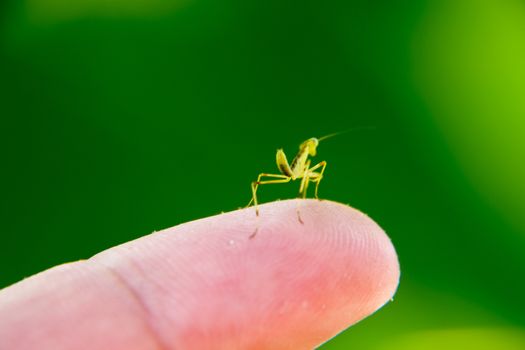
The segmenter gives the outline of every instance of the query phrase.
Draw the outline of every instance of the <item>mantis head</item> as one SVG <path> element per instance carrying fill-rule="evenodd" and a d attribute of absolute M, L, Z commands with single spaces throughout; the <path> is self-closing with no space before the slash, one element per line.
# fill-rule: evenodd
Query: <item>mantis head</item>
<path fill-rule="evenodd" d="M 316 150 L 319 143 L 319 140 L 316 138 L 311 138 L 305 141 L 300 145 L 300 149 L 308 149 L 308 154 L 313 157 L 314 156 L 316 155 Z"/>

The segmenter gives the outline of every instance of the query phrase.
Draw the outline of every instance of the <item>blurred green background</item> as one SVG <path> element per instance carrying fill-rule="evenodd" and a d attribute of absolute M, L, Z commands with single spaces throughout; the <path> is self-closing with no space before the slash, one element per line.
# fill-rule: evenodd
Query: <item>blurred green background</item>
<path fill-rule="evenodd" d="M 525 2 L 521 0 L 308 1 L 178 0 L 9 0 L 1 2 L 0 41 L 1 189 L 0 288 L 56 264 L 86 258 L 106 248 L 179 223 L 244 206 L 250 198 L 249 184 L 260 171 L 275 171 L 274 153 L 281 146 L 290 156 L 304 139 L 359 126 L 376 126 L 375 130 L 357 130 L 321 144 L 317 158 L 329 163 L 319 195 L 357 207 L 375 219 L 393 239 L 402 265 L 402 281 L 395 300 L 376 314 L 325 344 L 323 349 L 525 349 Z M 298 189 L 294 185 L 264 188 L 261 201 L 293 197 Z"/>

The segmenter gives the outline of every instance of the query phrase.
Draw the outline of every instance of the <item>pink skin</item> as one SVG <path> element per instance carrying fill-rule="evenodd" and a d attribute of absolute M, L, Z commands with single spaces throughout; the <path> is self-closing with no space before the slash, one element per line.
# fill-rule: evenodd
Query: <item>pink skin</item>
<path fill-rule="evenodd" d="M 399 266 L 395 251 L 389 239 L 377 224 L 359 211 L 330 201 L 304 200 L 290 200 L 261 205 L 258 219 L 252 207 L 183 224 L 107 250 L 89 259 L 55 267 L 0 291 L 0 349 L 128 349 L 311 349 L 377 310 L 393 297 L 399 281 Z M 304 223 L 298 221 L 297 208 Z M 256 237 L 249 238 L 258 226 Z"/>

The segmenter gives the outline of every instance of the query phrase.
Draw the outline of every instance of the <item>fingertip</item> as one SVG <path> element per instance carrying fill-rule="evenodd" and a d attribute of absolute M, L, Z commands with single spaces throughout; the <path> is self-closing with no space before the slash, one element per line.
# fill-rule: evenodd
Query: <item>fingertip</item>
<path fill-rule="evenodd" d="M 297 339 L 307 340 L 304 331 L 310 336 L 310 343 L 304 344 L 305 348 L 321 343 L 376 311 L 393 298 L 398 286 L 400 274 L 399 264 L 396 252 L 390 239 L 376 222 L 366 215 L 352 207 L 331 201 L 305 200 L 293 200 L 269 204 L 261 209 L 262 215 L 266 215 L 259 238 L 268 240 L 262 244 L 275 247 L 267 241 L 277 241 L 284 252 L 278 250 L 280 257 L 287 256 L 285 263 L 289 271 L 282 286 L 284 303 L 295 302 L 296 311 L 302 307 L 307 309 L 306 313 L 299 311 L 295 320 L 290 316 L 291 323 L 297 322 L 296 327 L 302 327 L 303 335 Z M 299 212 L 303 223 L 299 223 L 294 213 Z"/>

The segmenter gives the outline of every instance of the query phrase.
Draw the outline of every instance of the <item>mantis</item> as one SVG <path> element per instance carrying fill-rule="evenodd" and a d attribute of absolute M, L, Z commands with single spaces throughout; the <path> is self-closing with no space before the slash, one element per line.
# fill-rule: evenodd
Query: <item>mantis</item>
<path fill-rule="evenodd" d="M 335 133 L 318 138 L 312 137 L 301 143 L 299 147 L 299 151 L 291 163 L 289 163 L 283 149 L 278 149 L 276 155 L 276 163 L 279 170 L 280 174 L 263 173 L 259 174 L 257 180 L 252 182 L 251 186 L 252 192 L 252 198 L 246 207 L 249 207 L 253 202 L 257 216 L 259 215 L 257 195 L 257 191 L 260 185 L 287 183 L 291 181 L 300 180 L 299 194 L 302 198 L 306 198 L 308 186 L 310 182 L 315 183 L 315 198 L 318 199 L 318 188 L 323 176 L 327 163 L 326 161 L 322 161 L 311 167 L 311 161 L 308 157 L 314 157 L 317 153 L 317 147 L 322 140 L 332 137 L 341 133 Z"/>

